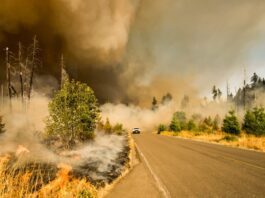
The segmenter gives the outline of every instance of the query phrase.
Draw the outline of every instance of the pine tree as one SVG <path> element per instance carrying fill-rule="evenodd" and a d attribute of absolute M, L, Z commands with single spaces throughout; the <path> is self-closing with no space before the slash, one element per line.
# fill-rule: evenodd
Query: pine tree
<path fill-rule="evenodd" d="M 181 127 L 180 124 L 177 119 L 173 116 L 173 118 L 172 119 L 169 127 L 171 131 L 176 132 L 177 132 L 181 131 Z"/>
<path fill-rule="evenodd" d="M 163 124 L 161 124 L 158 126 L 157 133 L 157 134 L 161 134 L 160 133 L 167 130 L 167 126 Z"/>
<path fill-rule="evenodd" d="M 173 99 L 172 95 L 169 93 L 168 93 L 162 97 L 161 104 L 165 104 L 169 102 Z"/>
<path fill-rule="evenodd" d="M 222 95 L 222 93 L 220 89 L 217 89 L 217 94 L 218 100 L 220 100 Z"/>
<path fill-rule="evenodd" d="M 219 130 L 219 127 L 220 119 L 219 115 L 216 115 L 213 121 L 213 130 L 215 131 Z"/>
<path fill-rule="evenodd" d="M 240 127 L 237 117 L 235 116 L 235 112 L 233 111 L 229 111 L 229 114 L 225 116 L 224 121 L 223 119 L 223 123 L 222 130 L 225 132 L 237 135 L 240 133 Z"/>
<path fill-rule="evenodd" d="M 112 127 L 110 123 L 109 118 L 107 118 L 104 126 L 104 131 L 107 133 L 111 133 L 112 131 Z"/>
<path fill-rule="evenodd" d="M 49 116 L 47 122 L 47 130 L 48 136 L 53 136 L 60 137 L 65 144 L 64 146 L 67 148 L 71 147 L 77 141 L 83 141 L 94 138 L 94 130 L 99 119 L 99 109 L 98 105 L 97 100 L 92 89 L 85 84 L 79 82 L 66 80 L 62 88 L 55 96 L 49 104 Z"/>
<path fill-rule="evenodd" d="M 251 78 L 252 85 L 255 86 L 257 83 L 259 79 L 259 77 L 255 72 Z"/>
<path fill-rule="evenodd" d="M 184 109 L 189 106 L 189 100 L 190 102 L 189 96 L 185 95 L 184 96 L 181 102 L 181 108 Z"/>
<path fill-rule="evenodd" d="M 218 92 L 216 86 L 213 86 L 212 91 L 214 101 L 215 99 L 216 101 L 217 95 L 218 97 Z"/>
<path fill-rule="evenodd" d="M 253 110 L 249 111 L 247 111 L 244 118 L 244 122 L 242 128 L 249 134 L 253 134 L 257 136 L 265 135 L 265 112 L 264 108 L 254 108 Z"/>
<path fill-rule="evenodd" d="M 153 97 L 152 104 L 152 108 L 150 108 L 154 111 L 158 109 L 158 103 L 156 97 Z"/>
<path fill-rule="evenodd" d="M 194 119 L 193 121 L 192 119 L 188 121 L 187 126 L 187 130 L 191 131 L 195 131 L 197 128 L 196 123 L 195 125 Z"/>

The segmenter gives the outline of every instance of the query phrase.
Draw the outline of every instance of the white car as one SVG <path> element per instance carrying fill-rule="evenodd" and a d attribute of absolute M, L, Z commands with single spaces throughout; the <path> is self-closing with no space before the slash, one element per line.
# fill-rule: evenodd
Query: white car
<path fill-rule="evenodd" d="M 132 130 L 132 134 L 140 134 L 141 132 L 140 128 L 133 128 Z"/>

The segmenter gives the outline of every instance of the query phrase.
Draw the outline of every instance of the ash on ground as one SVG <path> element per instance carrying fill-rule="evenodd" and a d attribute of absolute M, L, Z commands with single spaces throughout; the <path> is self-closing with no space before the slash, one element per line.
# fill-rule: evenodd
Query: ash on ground
<path fill-rule="evenodd" d="M 47 184 L 51 181 L 54 180 L 58 171 L 58 164 L 63 163 L 71 166 L 73 170 L 69 173 L 75 178 L 86 179 L 98 188 L 103 187 L 119 177 L 129 163 L 129 154 L 130 148 L 128 144 L 128 139 L 127 135 L 118 135 L 101 133 L 97 133 L 96 138 L 92 141 L 82 145 L 79 145 L 76 149 L 69 151 L 62 151 L 54 152 L 54 148 L 50 152 L 57 157 L 57 161 L 47 162 L 43 159 L 37 162 L 32 161 L 34 153 L 30 151 L 30 147 L 23 150 L 22 154 L 17 155 L 12 153 L 10 160 L 6 166 L 7 173 L 10 172 L 15 175 L 22 172 L 26 173 L 30 171 L 33 173 L 29 182 L 39 185 L 32 187 L 32 191 L 38 190 L 43 185 Z M 41 181 L 35 181 L 37 178 L 41 178 Z"/>
<path fill-rule="evenodd" d="M 100 134 L 102 135 L 98 135 L 94 142 L 93 142 L 78 150 L 72 151 L 72 152 L 78 154 L 75 156 L 79 156 L 79 160 L 72 164 L 73 168 L 73 173 L 74 177 L 81 178 L 85 178 L 89 180 L 93 184 L 97 187 L 102 187 L 106 184 L 110 183 L 115 179 L 120 176 L 122 172 L 128 163 L 129 159 L 129 151 L 130 149 L 128 143 L 128 136 L 106 135 Z"/>
<path fill-rule="evenodd" d="M 57 153 L 61 163 L 68 164 L 72 166 L 72 173 L 73 177 L 78 178 L 85 178 L 97 187 L 103 187 L 107 184 L 111 183 L 115 179 L 120 176 L 122 172 L 126 167 L 128 165 L 130 148 L 128 144 L 128 138 L 127 134 L 119 135 L 114 134 L 110 134 L 103 132 L 97 132 L 95 139 L 84 144 L 76 144 L 79 145 L 75 149 L 71 150 L 63 150 L 61 146 L 62 142 L 54 140 L 48 144 L 53 151 L 53 152 Z"/>

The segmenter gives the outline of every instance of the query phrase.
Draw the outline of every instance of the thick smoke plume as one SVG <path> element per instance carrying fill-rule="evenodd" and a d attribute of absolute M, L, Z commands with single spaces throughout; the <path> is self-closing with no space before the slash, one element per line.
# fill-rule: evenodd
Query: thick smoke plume
<path fill-rule="evenodd" d="M 54 0 L 40 1 L 26 0 L 22 1 L 16 0 L 2 0 L 0 8 L 0 44 L 1 48 L 8 46 L 15 51 L 18 40 L 27 45 L 35 34 L 39 37 L 43 58 L 43 66 L 39 72 L 54 75 L 58 78 L 60 72 L 59 61 L 60 54 L 65 53 L 67 68 L 71 76 L 88 83 L 96 92 L 101 101 L 126 102 L 136 102 L 143 99 L 142 92 L 135 94 L 139 88 L 151 90 L 149 95 L 145 93 L 144 99 L 151 99 L 153 92 L 166 92 L 165 88 L 158 89 L 155 82 L 162 82 L 167 78 L 174 95 L 183 95 L 182 91 L 186 90 L 190 92 L 197 88 L 204 93 L 214 84 L 222 86 L 229 77 L 242 70 L 243 65 L 250 64 L 254 53 L 264 41 L 262 36 L 264 31 L 264 2 L 257 0 L 251 1 L 199 1 L 168 0 L 164 1 L 117 0 L 111 1 L 101 0 L 97 1 L 87 0 Z M 1 78 L 4 78 L 4 65 L 1 65 Z M 231 79 L 237 86 L 242 79 Z M 253 68 L 249 65 L 253 71 L 261 66 L 257 64 Z"/>
<path fill-rule="evenodd" d="M 39 73 L 46 73 L 58 76 L 60 71 L 59 62 L 59 57 L 64 53 L 70 74 L 74 77 L 87 82 L 95 89 L 100 99 L 110 99 L 121 98 L 125 95 L 118 81 L 119 69 L 128 40 L 130 28 L 138 2 L 137 0 L 91 1 L 80 0 L 76 1 L 66 0 L 59 0 L 37 1 L 27 0 L 23 1 L 13 0 L 2 0 L 0 8 L 0 43 L 1 47 L 8 46 L 15 51 L 17 47 L 18 40 L 27 45 L 35 34 L 38 36 L 42 50 L 43 68 L 40 69 Z M 1 78 L 4 79 L 4 65 L 1 64 Z M 109 94 L 107 96 L 103 93 Z"/>
<path fill-rule="evenodd" d="M 208 102 L 201 100 L 196 99 L 191 99 L 189 105 L 184 108 L 175 100 L 169 102 L 164 104 L 159 104 L 159 107 L 155 111 L 150 108 L 141 107 L 133 105 L 115 104 L 108 103 L 101 106 L 102 114 L 103 119 L 109 118 L 111 122 L 116 123 L 118 122 L 123 123 L 126 128 L 130 130 L 135 127 L 139 127 L 145 132 L 151 132 L 156 131 L 159 124 L 164 124 L 169 125 L 171 120 L 174 113 L 178 111 L 184 111 L 186 115 L 187 119 L 191 119 L 193 115 L 199 115 L 203 118 L 210 116 L 213 118 L 217 115 L 222 119 L 230 110 L 235 110 L 235 105 L 224 102 L 218 102 L 220 103 L 212 102 Z M 243 119 L 243 111 L 238 113 Z"/>

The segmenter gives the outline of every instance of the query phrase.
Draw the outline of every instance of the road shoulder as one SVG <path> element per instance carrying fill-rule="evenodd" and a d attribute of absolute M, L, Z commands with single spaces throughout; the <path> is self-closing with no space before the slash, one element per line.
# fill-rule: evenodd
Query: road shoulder
<path fill-rule="evenodd" d="M 163 197 L 161 193 L 158 189 L 152 175 L 151 174 L 148 168 L 143 160 L 139 156 L 136 156 L 139 162 L 133 168 L 130 173 L 129 173 L 117 183 L 113 189 L 104 197 L 109 198 L 114 198 L 121 197 L 132 198 L 147 197 L 158 198 Z"/>

